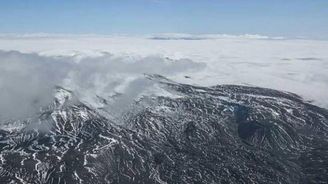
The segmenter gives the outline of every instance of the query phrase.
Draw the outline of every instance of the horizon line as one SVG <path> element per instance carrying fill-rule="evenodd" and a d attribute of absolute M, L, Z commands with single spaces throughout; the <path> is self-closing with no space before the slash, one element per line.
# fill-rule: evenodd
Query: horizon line
<path fill-rule="evenodd" d="M 138 37 L 151 39 L 156 40 L 195 40 L 218 39 L 231 39 L 233 38 L 238 39 L 238 38 L 266 40 L 318 40 L 327 41 L 328 39 L 322 38 L 314 38 L 303 36 L 297 36 L 293 37 L 289 36 L 270 36 L 263 34 L 251 34 L 247 33 L 241 34 L 217 33 L 184 33 L 178 32 L 148 33 L 135 34 L 125 33 L 110 33 L 106 34 L 92 33 L 58 33 L 44 32 L 40 32 L 14 33 L 16 32 L 9 33 L 5 32 L 5 33 L 0 32 L 0 38 L 45 38 L 74 37 Z"/>

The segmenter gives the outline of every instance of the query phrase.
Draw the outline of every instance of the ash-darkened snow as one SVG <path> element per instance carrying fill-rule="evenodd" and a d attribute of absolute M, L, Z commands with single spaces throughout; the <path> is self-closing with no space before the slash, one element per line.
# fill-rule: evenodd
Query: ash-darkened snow
<path fill-rule="evenodd" d="M 221 85 L 210 87 L 202 87 L 177 83 L 156 75 L 152 75 L 147 78 L 171 95 L 145 95 L 140 98 L 129 108 L 122 112 L 120 118 L 110 116 L 103 109 L 92 107 L 82 102 L 71 91 L 58 87 L 53 104 L 42 108 L 38 116 L 19 122 L 2 122 L 0 134 L 0 183 L 147 183 L 288 183 L 324 183 L 328 181 L 328 111 L 305 102 L 295 94 L 268 89 L 233 85 Z M 19 124 L 21 128 L 7 129 L 2 127 Z M 101 97 L 102 103 L 106 103 L 106 99 Z"/>

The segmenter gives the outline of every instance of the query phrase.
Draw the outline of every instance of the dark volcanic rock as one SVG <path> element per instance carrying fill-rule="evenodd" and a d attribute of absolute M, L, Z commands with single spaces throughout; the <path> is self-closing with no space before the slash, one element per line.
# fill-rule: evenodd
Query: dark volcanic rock
<path fill-rule="evenodd" d="M 0 183 L 162 183 L 326 183 L 328 179 L 328 111 L 305 102 L 297 95 L 268 89 L 228 85 L 224 85 L 207 88 L 181 84 L 163 80 L 158 76 L 152 76 L 167 90 L 177 97 L 153 96 L 146 96 L 138 101 L 131 112 L 126 112 L 123 124 L 118 125 L 114 122 L 100 115 L 97 111 L 79 102 L 61 104 L 57 100 L 55 105 L 42 113 L 36 121 L 27 123 L 25 128 L 15 131 L 0 130 Z M 43 129 L 37 128 L 39 124 Z"/>

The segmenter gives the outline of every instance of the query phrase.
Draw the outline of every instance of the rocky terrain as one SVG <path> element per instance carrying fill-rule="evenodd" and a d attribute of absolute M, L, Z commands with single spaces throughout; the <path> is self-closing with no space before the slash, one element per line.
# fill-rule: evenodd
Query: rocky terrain
<path fill-rule="evenodd" d="M 18 122 L 10 121 L 4 122 L 0 130 L 0 183 L 60 183 L 64 184 L 79 183 L 101 184 L 106 183 L 169 183 L 279 183 L 326 183 L 328 179 L 328 111 L 310 104 L 294 94 L 263 88 L 229 85 L 221 85 L 210 87 L 201 87 L 176 83 L 159 76 L 153 75 L 148 78 L 157 83 L 164 89 L 175 95 L 171 96 L 152 95 L 144 96 L 136 101 L 129 110 L 123 113 L 120 121 L 108 117 L 102 112 L 83 103 L 69 91 L 58 87 L 53 105 L 42 109 L 37 117 Z M 21 125 L 17 128 L 7 128 L 17 124 Z"/>

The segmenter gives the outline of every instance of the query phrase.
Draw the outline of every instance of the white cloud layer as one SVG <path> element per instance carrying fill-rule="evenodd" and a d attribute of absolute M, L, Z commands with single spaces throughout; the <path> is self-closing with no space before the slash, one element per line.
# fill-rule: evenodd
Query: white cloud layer
<path fill-rule="evenodd" d="M 39 104 L 49 99 L 48 92 L 54 84 L 65 85 L 84 94 L 90 93 L 102 95 L 112 95 L 108 92 L 124 90 L 133 98 L 135 91 L 142 90 L 139 77 L 144 73 L 158 73 L 177 81 L 185 83 L 207 86 L 221 84 L 245 84 L 282 90 L 296 93 L 322 107 L 328 107 L 328 45 L 328 41 L 310 40 L 293 40 L 253 35 L 232 36 L 226 35 L 174 35 L 170 34 L 139 37 L 109 36 L 86 35 L 82 36 L 76 35 L 44 35 L 1 35 L 0 40 L 0 69 L 0 86 L 1 90 L 0 101 L 9 107 L 1 107 L 1 112 L 5 112 L 4 108 L 17 108 L 15 104 L 23 109 L 37 108 Z M 23 52 L 4 52 L 13 50 Z M 42 93 L 41 98 L 36 97 Z"/>

